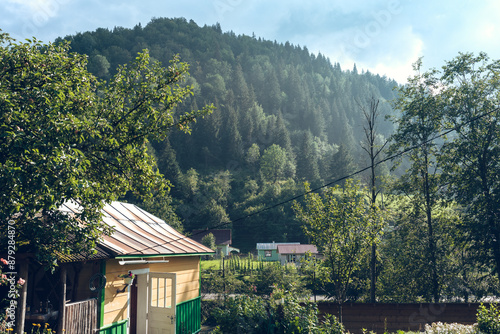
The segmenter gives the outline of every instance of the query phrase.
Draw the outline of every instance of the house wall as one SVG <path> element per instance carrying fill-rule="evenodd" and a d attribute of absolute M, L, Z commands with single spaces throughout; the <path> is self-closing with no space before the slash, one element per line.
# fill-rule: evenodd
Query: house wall
<path fill-rule="evenodd" d="M 85 263 L 77 263 L 67 264 L 67 293 L 66 300 L 70 302 L 75 302 L 97 297 L 97 291 L 90 291 L 89 285 L 92 278 L 95 274 L 101 273 L 101 261 L 90 261 Z M 93 283 L 94 285 L 100 284 L 96 278 Z"/>
<path fill-rule="evenodd" d="M 138 264 L 132 265 L 119 265 L 118 260 L 108 260 L 106 264 L 106 275 L 107 281 L 105 289 L 103 320 L 102 325 L 104 326 L 119 322 L 128 318 L 128 301 L 129 295 L 126 291 L 122 293 L 117 293 L 117 289 L 122 289 L 124 286 L 123 279 L 118 277 L 118 275 L 128 273 L 129 270 L 143 269 L 148 268 L 150 272 L 176 273 L 177 286 L 176 291 L 176 304 L 183 302 L 199 297 L 200 281 L 199 264 L 200 260 L 200 256 L 184 256 L 182 257 L 168 257 L 169 263 Z"/>
<path fill-rule="evenodd" d="M 258 250 L 258 258 L 263 261 L 278 261 L 280 260 L 279 255 L 277 252 L 277 249 L 273 249 L 271 250 Z M 269 251 L 271 252 L 271 256 L 266 256 L 266 252 L 270 252 Z"/>

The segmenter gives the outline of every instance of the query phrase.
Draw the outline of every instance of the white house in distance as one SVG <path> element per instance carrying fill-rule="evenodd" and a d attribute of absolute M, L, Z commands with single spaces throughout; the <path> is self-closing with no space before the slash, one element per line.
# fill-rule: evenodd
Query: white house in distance
<path fill-rule="evenodd" d="M 307 244 L 300 244 L 299 242 L 279 243 L 273 242 L 271 243 L 257 243 L 258 258 L 263 261 L 280 261 L 283 265 L 287 263 L 294 263 L 299 264 L 301 259 L 307 255 L 305 254 L 310 254 L 313 256 L 318 257 L 317 247 L 313 245 Z"/>
<path fill-rule="evenodd" d="M 281 264 L 284 265 L 288 263 L 300 264 L 300 260 L 305 257 L 309 254 L 312 256 L 317 257 L 318 253 L 317 247 L 315 245 L 307 244 L 281 244 L 277 246 L 277 251 Z"/>

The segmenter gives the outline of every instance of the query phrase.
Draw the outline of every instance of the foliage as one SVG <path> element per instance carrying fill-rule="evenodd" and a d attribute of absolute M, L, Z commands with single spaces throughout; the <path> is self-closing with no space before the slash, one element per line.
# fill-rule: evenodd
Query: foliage
<path fill-rule="evenodd" d="M 489 334 L 496 334 L 500 333 L 500 310 L 496 304 L 490 304 L 489 308 L 482 304 L 478 307 L 477 318 L 477 328 L 480 333 Z"/>
<path fill-rule="evenodd" d="M 392 287 L 398 288 L 399 298 L 416 301 L 448 295 L 466 300 L 498 292 L 498 278 L 491 275 L 500 265 L 498 214 L 498 137 L 498 61 L 492 61 L 485 55 L 462 54 L 446 63 L 443 69 L 420 72 L 405 86 L 400 86 L 393 80 L 356 69 L 344 70 L 321 54 L 313 54 L 303 47 L 222 31 L 220 25 L 202 27 L 185 19 L 155 18 L 146 25 L 127 28 L 104 29 L 67 36 L 73 51 L 88 55 L 90 69 L 102 79 L 110 80 L 118 67 L 143 48 L 148 48 L 152 58 L 167 64 L 172 54 L 180 54 L 183 60 L 192 64 L 191 75 L 184 84 L 191 86 L 196 95 L 177 107 L 178 113 L 196 109 L 207 101 L 213 101 L 218 108 L 202 122 L 194 124 L 190 136 L 178 131 L 169 133 L 167 138 L 151 142 L 158 161 L 158 171 L 172 181 L 172 205 L 186 231 L 216 226 L 233 228 L 233 244 L 244 252 L 252 251 L 257 242 L 309 241 L 289 204 L 277 205 L 302 193 L 302 182 L 307 180 L 315 187 L 350 174 L 366 159 L 358 143 L 365 139 L 366 132 L 360 131 L 367 120 L 358 101 L 379 101 L 380 120 L 377 124 L 377 139 L 382 143 L 398 129 L 396 154 L 403 157 L 390 177 L 404 176 L 395 186 L 392 219 L 376 258 L 379 291 L 385 291 L 389 299 Z M 264 152 L 274 145 L 278 145 L 285 154 L 284 172 L 274 175 L 268 169 L 261 170 Z M 368 266 L 364 263 L 365 268 L 353 272 L 353 279 L 360 288 L 366 283 Z M 449 136 L 422 143 L 443 131 Z M 160 211 L 164 201 L 160 200 L 151 208 Z M 396 114 L 396 119 L 382 121 L 387 114 Z M 324 266 L 316 274 L 324 274 Z M 447 132 L 454 127 L 458 132 Z"/>
<path fill-rule="evenodd" d="M 321 280 L 326 284 L 331 283 L 335 289 L 327 294 L 336 299 L 338 303 L 344 302 L 347 290 L 352 279 L 353 272 L 358 268 L 368 251 L 370 246 L 377 241 L 380 235 L 383 220 L 378 208 L 369 202 L 359 186 L 351 180 L 347 180 L 343 189 L 338 186 L 326 189 L 322 195 L 310 192 L 310 188 L 307 184 L 305 189 L 307 193 L 304 206 L 298 203 L 294 203 L 294 209 L 298 218 L 304 223 L 303 227 L 306 235 L 310 237 L 312 242 L 325 257 L 321 267 Z"/>
<path fill-rule="evenodd" d="M 179 85 L 187 76 L 188 65 L 175 57 L 167 68 L 151 60 L 148 51 L 139 54 L 132 63 L 120 66 L 107 85 L 87 71 L 86 56 L 69 52 L 69 43 L 44 45 L 37 41 L 19 42 L 2 33 L 0 37 L 0 119 L 0 145 L 2 153 L 0 160 L 0 181 L 2 192 L 0 203 L 0 221 L 5 230 L 8 220 L 15 220 L 17 245 L 29 245 L 29 249 L 44 263 L 55 264 L 56 253 L 92 252 L 101 233 L 109 233 L 111 229 L 100 221 L 100 210 L 106 202 L 114 200 L 130 191 L 145 198 L 153 192 L 161 193 L 169 189 L 169 184 L 154 167 L 154 161 L 147 153 L 148 138 L 163 140 L 173 127 L 189 133 L 190 123 L 210 112 L 210 108 L 184 113 L 176 112 L 176 107 L 192 93 L 190 87 Z M 81 212 L 72 217 L 56 210 L 64 203 L 71 200 L 80 204 Z"/>
<path fill-rule="evenodd" d="M 42 328 L 42 324 L 38 323 L 33 323 L 32 325 L 31 334 L 47 334 L 56 333 L 50 328 L 48 323 L 45 323 Z"/>
<path fill-rule="evenodd" d="M 279 289 L 275 289 L 269 299 L 256 296 L 243 295 L 228 299 L 222 308 L 216 310 L 215 318 L 218 325 L 217 333 L 334 333 L 344 333 L 342 325 L 337 321 L 335 317 L 327 317 L 325 321 L 321 323 L 318 320 L 316 304 L 310 302 L 300 303 L 294 295 L 285 290 Z"/>
<path fill-rule="evenodd" d="M 286 290 L 298 297 L 310 296 L 310 292 L 305 288 L 304 284 L 298 274 L 296 268 L 289 268 L 286 266 L 281 265 L 281 263 L 277 262 L 270 265 L 264 266 L 258 270 L 256 274 L 253 277 L 251 281 L 255 287 L 255 293 L 261 295 L 270 295 L 276 287 Z"/>
<path fill-rule="evenodd" d="M 481 255 L 480 262 L 495 270 L 500 279 L 500 198 L 499 187 L 500 159 L 498 159 L 500 151 L 500 113 L 499 109 L 500 95 L 500 60 L 492 60 L 484 53 L 474 55 L 469 53 L 461 54 L 447 62 L 443 68 L 441 78 L 443 88 L 441 95 L 447 101 L 445 119 L 448 126 L 457 129 L 455 135 L 450 138 L 443 155 L 443 162 L 449 197 L 456 201 L 463 207 L 465 228 L 470 232 L 467 236 L 471 242 L 472 247 Z"/>
<path fill-rule="evenodd" d="M 213 250 L 216 250 L 217 248 L 215 241 L 215 236 L 211 233 L 209 233 L 203 237 L 201 241 L 202 244 L 209 248 Z"/>
<path fill-rule="evenodd" d="M 0 258 L 0 329 L 0 333 L 6 332 L 13 328 L 15 323 L 17 306 L 17 301 L 21 289 L 25 282 L 23 278 L 16 279 L 15 275 L 8 272 L 12 272 L 14 267 L 5 258 Z M 3 266 L 8 266 L 9 270 L 5 271 Z M 7 271 L 7 275 L 3 273 Z"/>
<path fill-rule="evenodd" d="M 286 167 L 286 152 L 278 145 L 274 144 L 267 148 L 264 152 L 261 159 L 261 171 L 266 180 L 275 182 L 284 176 Z"/>
<path fill-rule="evenodd" d="M 425 326 L 425 334 L 473 334 L 477 333 L 477 329 L 476 325 L 466 325 L 454 323 L 448 324 L 450 323 L 444 323 L 438 322 L 436 323 L 432 323 L 431 325 L 427 324 Z"/>
<path fill-rule="evenodd" d="M 332 63 L 323 54 L 313 54 L 304 47 L 261 39 L 222 31 L 220 25 L 198 26 L 195 22 L 183 19 L 156 18 L 147 24 L 130 29 L 121 27 L 84 32 L 58 39 L 71 41 L 72 51 L 88 55 L 93 74 L 108 81 L 116 72 L 116 68 L 145 47 L 153 58 L 167 64 L 172 54 L 179 54 L 182 60 L 191 64 L 190 74 L 185 83 L 192 87 L 195 95 L 187 98 L 185 104 L 178 106 L 178 111 L 196 110 L 207 101 L 213 101 L 217 108 L 209 117 L 193 125 L 190 136 L 180 132 L 172 132 L 163 140 L 152 142 L 158 161 L 158 171 L 172 182 L 173 205 L 187 232 L 195 229 L 216 226 L 233 228 L 233 244 L 244 252 L 251 251 L 257 242 L 307 241 L 289 205 L 246 219 L 232 227 L 230 221 L 295 196 L 301 191 L 303 179 L 315 185 L 339 175 L 336 170 L 332 171 L 332 158 L 343 142 L 349 150 L 354 167 L 359 158 L 359 148 L 357 144 L 362 138 L 362 133 L 352 130 L 359 128 L 363 118 L 362 112 L 356 107 L 358 99 L 364 100 L 373 96 L 381 101 L 379 108 L 382 116 L 390 112 L 389 100 L 395 96 L 392 88 L 398 84 L 393 80 L 366 72 L 343 71 L 338 63 Z M 225 171 L 230 173 L 230 187 L 221 200 L 210 201 L 210 190 L 200 185 L 187 195 L 187 175 L 191 169 L 196 171 L 200 183 L 211 183 L 214 176 Z M 278 145 L 285 154 L 284 165 L 280 165 L 277 175 L 268 169 L 261 170 L 264 152 L 273 145 Z M 388 138 L 393 128 L 391 122 L 380 122 L 380 135 Z"/>
<path fill-rule="evenodd" d="M 435 302 L 439 301 L 441 287 L 438 267 L 438 253 L 436 237 L 437 222 L 433 214 L 434 209 L 441 204 L 441 184 L 439 179 L 441 172 L 441 166 L 438 162 L 438 143 L 436 139 L 442 128 L 442 101 L 440 96 L 434 92 L 439 91 L 439 82 L 435 77 L 435 71 L 420 74 L 422 63 L 420 59 L 414 66 L 414 70 L 418 73 L 413 77 L 409 78 L 408 84 L 399 88 L 399 96 L 394 102 L 394 109 L 399 112 L 393 121 L 398 125 L 396 132 L 391 136 L 390 152 L 392 153 L 411 148 L 409 155 L 409 167 L 393 186 L 393 192 L 404 195 L 411 199 L 411 205 L 406 208 L 413 213 L 412 220 L 425 222 L 425 233 L 422 235 L 427 244 L 424 250 L 425 258 L 424 263 L 428 263 L 419 270 L 429 272 L 433 298 Z M 402 161 L 400 156 L 396 160 L 396 165 Z"/>

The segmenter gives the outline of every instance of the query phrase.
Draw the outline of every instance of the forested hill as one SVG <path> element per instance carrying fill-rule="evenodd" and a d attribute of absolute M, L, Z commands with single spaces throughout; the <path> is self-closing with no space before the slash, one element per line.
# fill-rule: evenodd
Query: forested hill
<path fill-rule="evenodd" d="M 182 61 L 189 63 L 191 77 L 188 83 L 194 87 L 194 96 L 183 106 L 187 109 L 196 109 L 207 103 L 214 103 L 217 109 L 213 114 L 195 124 L 191 135 L 174 132 L 163 143 L 152 143 L 160 171 L 172 182 L 173 204 L 186 232 L 198 228 L 213 227 L 237 219 L 302 192 L 304 180 L 318 185 L 344 175 L 366 162 L 359 144 L 364 136 L 363 127 L 365 119 L 361 108 L 372 98 L 380 100 L 379 110 L 381 114 L 378 132 L 387 137 L 392 132 L 392 123 L 383 121 L 383 115 L 391 111 L 389 101 L 394 97 L 393 88 L 397 82 L 368 72 L 360 72 L 356 69 L 342 69 L 341 64 L 320 54 L 311 54 L 307 48 L 223 31 L 219 24 L 201 27 L 194 22 L 183 19 L 156 18 L 144 27 L 105 29 L 81 33 L 63 38 L 71 41 L 72 51 L 89 55 L 89 69 L 99 77 L 106 79 L 113 75 L 118 65 L 130 62 L 142 49 L 148 49 L 151 56 L 167 66 L 174 54 L 179 54 Z M 228 225 L 233 228 L 233 246 L 248 251 L 255 248 L 255 242 L 306 241 L 288 204 Z M 169 215 L 169 197 L 145 204 L 163 218 Z"/>

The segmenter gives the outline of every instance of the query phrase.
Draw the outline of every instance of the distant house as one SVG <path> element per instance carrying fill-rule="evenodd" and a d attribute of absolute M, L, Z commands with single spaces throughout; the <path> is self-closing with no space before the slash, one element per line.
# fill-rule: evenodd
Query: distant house
<path fill-rule="evenodd" d="M 273 242 L 271 243 L 257 243 L 257 246 L 256 246 L 258 254 L 258 258 L 263 261 L 279 261 L 280 257 L 277 251 L 278 244 L 279 245 L 297 245 L 301 244 L 299 242 L 287 243 L 277 243 Z"/>
<path fill-rule="evenodd" d="M 280 261 L 282 265 L 289 263 L 299 264 L 301 259 L 309 254 L 312 256 L 317 257 L 318 255 L 317 247 L 315 245 L 305 244 L 286 244 L 277 246 L 277 251 Z"/>
<path fill-rule="evenodd" d="M 201 244 L 203 238 L 207 235 L 211 233 L 215 236 L 215 243 L 217 247 L 217 252 L 216 250 L 217 255 L 227 256 L 234 251 L 239 253 L 241 251 L 237 248 L 231 247 L 232 241 L 232 231 L 229 229 L 213 229 L 209 230 L 193 230 L 191 238 Z"/>

